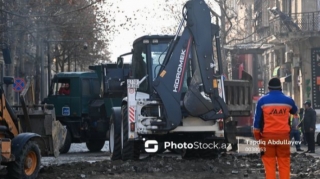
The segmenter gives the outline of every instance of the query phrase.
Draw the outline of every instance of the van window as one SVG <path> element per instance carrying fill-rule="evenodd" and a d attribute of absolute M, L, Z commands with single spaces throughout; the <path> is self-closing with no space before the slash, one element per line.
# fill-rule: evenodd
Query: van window
<path fill-rule="evenodd" d="M 85 96 L 89 96 L 90 94 L 90 83 L 89 79 L 82 79 L 82 95 Z"/>

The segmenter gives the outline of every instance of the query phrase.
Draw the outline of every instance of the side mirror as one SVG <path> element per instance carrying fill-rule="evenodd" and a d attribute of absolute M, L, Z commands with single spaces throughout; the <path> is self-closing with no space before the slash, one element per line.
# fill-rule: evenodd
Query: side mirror
<path fill-rule="evenodd" d="M 123 57 L 118 57 L 117 62 L 117 66 L 120 68 L 122 68 L 123 64 Z"/>
<path fill-rule="evenodd" d="M 2 78 L 4 79 L 3 80 L 4 84 L 9 85 L 14 84 L 14 77 L 6 76 Z"/>

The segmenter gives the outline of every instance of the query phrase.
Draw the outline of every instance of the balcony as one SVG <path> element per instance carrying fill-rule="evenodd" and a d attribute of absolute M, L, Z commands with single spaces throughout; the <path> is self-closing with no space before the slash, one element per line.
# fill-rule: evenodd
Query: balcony
<path fill-rule="evenodd" d="M 314 12 L 297 13 L 293 13 L 289 15 L 285 14 L 280 11 L 276 11 L 278 12 L 272 13 L 277 15 L 273 18 L 269 20 L 269 23 L 264 23 L 268 25 L 262 26 L 261 19 L 256 19 L 256 29 L 257 33 L 256 40 L 262 40 L 267 39 L 270 41 L 277 39 L 290 38 L 290 39 L 316 35 L 320 35 L 320 11 Z"/>

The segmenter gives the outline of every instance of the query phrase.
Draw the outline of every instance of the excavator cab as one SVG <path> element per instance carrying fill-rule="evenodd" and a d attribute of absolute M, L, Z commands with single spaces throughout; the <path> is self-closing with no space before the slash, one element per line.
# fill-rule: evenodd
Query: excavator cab
<path fill-rule="evenodd" d="M 166 36 L 152 35 L 150 36 L 144 36 L 139 38 L 134 41 L 133 46 L 133 50 L 131 66 L 131 74 L 130 78 L 137 79 L 141 79 L 147 75 L 148 77 L 142 82 L 137 90 L 138 91 L 150 94 L 154 91 L 152 86 L 153 82 L 157 76 L 162 65 L 164 58 L 166 55 L 168 48 L 170 44 L 173 39 L 173 36 Z"/>
<path fill-rule="evenodd" d="M 152 144 L 171 141 L 175 143 L 194 142 L 208 142 L 217 141 L 221 143 L 227 141 L 234 144 L 236 141 L 234 133 L 236 129 L 235 123 L 230 118 L 234 116 L 250 116 L 252 104 L 252 86 L 250 80 L 225 80 L 223 74 L 220 38 L 220 26 L 211 23 L 211 12 L 204 0 L 188 0 L 183 9 L 183 17 L 175 36 L 161 36 L 157 35 L 143 36 L 134 41 L 133 47 L 130 77 L 124 81 L 126 85 L 126 90 L 121 106 L 112 108 L 113 112 L 110 119 L 110 146 L 111 160 L 122 158 L 121 160 L 138 159 L 140 151 L 140 142 L 145 140 L 145 150 L 152 139 Z M 211 152 L 220 152 L 216 150 L 198 150 L 198 154 L 205 158 L 215 155 Z M 183 157 L 194 152 L 190 149 L 183 149 Z M 186 25 L 182 33 L 180 32 L 186 21 Z M 149 148 L 148 152 L 158 152 Z"/>
<path fill-rule="evenodd" d="M 165 36 L 157 35 L 147 35 L 139 38 L 134 41 L 131 68 L 131 74 L 130 78 L 135 79 L 139 79 L 146 78 L 139 86 L 137 90 L 139 92 L 151 94 L 151 98 L 157 98 L 157 93 L 154 89 L 154 83 L 159 74 L 160 70 L 164 65 L 164 61 L 171 43 L 174 43 L 174 36 L 164 35 Z M 196 58 L 192 58 L 193 52 L 189 51 L 188 56 L 189 60 L 186 60 L 185 69 L 179 68 L 175 69 L 174 74 L 170 78 L 177 78 L 172 86 L 172 91 L 181 90 L 182 95 L 180 101 L 182 109 L 185 115 L 186 113 L 185 105 L 189 108 L 189 114 L 196 116 L 200 116 L 213 109 L 212 101 L 204 91 L 200 71 L 196 70 L 199 65 Z M 225 99 L 225 102 L 228 108 L 229 116 L 227 117 L 250 116 L 251 112 L 252 101 L 250 100 L 252 95 L 251 80 L 227 80 L 217 71 L 217 75 L 221 75 L 218 81 L 219 85 L 219 95 Z M 210 115 L 204 115 L 201 117 L 205 120 L 210 120 Z M 178 77 L 182 75 L 182 70 L 184 76 L 183 81 L 179 81 Z M 215 59 L 214 63 L 223 63 Z M 215 111 L 219 111 L 221 109 L 215 109 Z M 179 62 L 179 58 L 175 61 Z M 173 46 L 178 44 L 172 44 Z M 215 46 L 211 48 L 216 48 Z M 178 42 L 179 37 L 177 39 Z"/>

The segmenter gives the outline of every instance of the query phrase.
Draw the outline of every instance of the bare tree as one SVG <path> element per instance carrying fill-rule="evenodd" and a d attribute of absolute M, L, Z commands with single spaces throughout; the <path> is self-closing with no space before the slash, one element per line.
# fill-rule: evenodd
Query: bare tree
<path fill-rule="evenodd" d="M 109 61 L 109 52 L 105 50 L 108 46 L 108 40 L 107 35 L 112 34 L 112 27 L 107 25 L 109 20 L 111 22 L 112 14 L 108 15 L 102 8 L 105 4 L 110 5 L 110 2 L 106 2 L 99 0 L 34 0 L 30 1 L 20 0 L 6 0 L 1 9 L 2 18 L 1 21 L 7 28 L 1 28 L 2 37 L 1 41 L 10 47 L 12 60 L 13 63 L 9 67 L 7 75 L 23 77 L 28 76 L 35 76 L 36 88 L 35 87 L 36 101 L 39 101 L 40 88 L 42 72 L 46 69 L 47 64 L 43 64 L 43 60 L 46 56 L 45 54 L 49 54 L 48 56 L 55 57 L 55 72 L 66 71 L 71 71 L 76 64 L 81 64 L 80 69 L 87 70 L 87 66 L 96 62 L 98 60 Z M 12 90 L 8 90 L 8 100 L 13 99 L 13 95 Z M 85 42 L 87 44 L 86 49 L 82 49 Z"/>
<path fill-rule="evenodd" d="M 161 34 L 173 35 L 176 32 L 178 24 L 182 17 L 182 9 L 185 4 L 188 0 L 176 0 L 172 1 L 168 0 L 159 0 L 161 1 L 154 0 L 151 7 L 150 5 L 146 8 L 142 8 L 137 10 L 133 17 L 126 17 L 126 22 L 120 24 L 123 29 L 135 29 L 137 26 L 144 27 L 143 31 L 147 34 L 152 34 L 159 33 L 158 29 L 155 29 L 151 26 L 143 26 L 142 20 L 144 19 L 148 20 L 153 19 L 155 24 L 159 21 L 168 22 L 166 23 L 161 23 L 165 25 L 161 28 Z M 221 48 L 222 47 L 250 38 L 253 35 L 248 32 L 245 26 L 239 26 L 240 23 L 246 24 L 242 21 L 249 21 L 252 19 L 246 19 L 246 17 L 238 17 L 238 8 L 246 5 L 238 4 L 234 4 L 235 0 L 213 0 L 215 1 L 206 0 L 206 2 L 210 8 L 212 13 L 212 22 L 220 25 Z M 223 60 L 224 64 L 223 65 L 224 69 L 223 71 L 227 72 L 227 67 L 226 60 Z M 222 50 L 223 59 L 226 59 L 226 55 L 223 47 Z M 136 22 L 136 18 L 140 19 L 140 23 Z M 121 7 L 118 7 L 118 9 L 121 13 Z M 120 0 L 117 2 L 121 2 L 124 0 Z M 135 35 L 134 33 L 131 35 Z"/>

